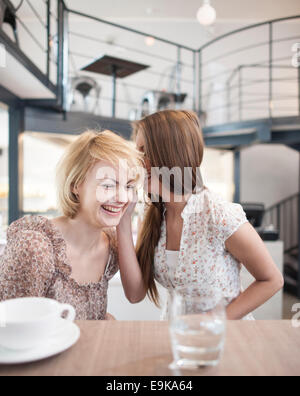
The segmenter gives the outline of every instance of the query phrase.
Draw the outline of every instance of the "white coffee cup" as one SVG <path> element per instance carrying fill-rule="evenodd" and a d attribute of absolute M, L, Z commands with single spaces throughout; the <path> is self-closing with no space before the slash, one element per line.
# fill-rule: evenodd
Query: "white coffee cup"
<path fill-rule="evenodd" d="M 60 330 L 64 321 L 62 315 L 65 311 L 67 314 L 66 320 L 74 322 L 76 315 L 75 309 L 70 304 L 61 304 L 55 300 L 44 298 L 23 298 L 5 301 L 0 303 L 0 346 L 14 350 L 20 350 L 31 349 L 45 343 L 49 337 Z"/>

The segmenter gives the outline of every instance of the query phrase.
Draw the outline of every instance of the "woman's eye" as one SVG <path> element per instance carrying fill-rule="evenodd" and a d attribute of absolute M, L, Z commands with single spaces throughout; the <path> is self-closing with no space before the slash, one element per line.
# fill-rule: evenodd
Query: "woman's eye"
<path fill-rule="evenodd" d="M 115 186 L 113 185 L 103 185 L 104 188 L 107 189 L 115 188 Z"/>
<path fill-rule="evenodd" d="M 133 185 L 129 185 L 128 184 L 127 189 L 131 190 L 130 189 L 134 190 L 135 188 L 135 186 Z"/>

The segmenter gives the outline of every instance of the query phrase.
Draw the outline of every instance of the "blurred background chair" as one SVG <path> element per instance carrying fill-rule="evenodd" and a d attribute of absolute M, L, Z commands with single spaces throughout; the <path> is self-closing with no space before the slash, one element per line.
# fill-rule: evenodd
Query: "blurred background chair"
<path fill-rule="evenodd" d="M 99 115 L 100 111 L 99 107 L 101 88 L 97 82 L 97 81 L 92 78 L 84 76 L 80 77 L 73 77 L 70 82 L 68 97 L 68 111 L 81 111 L 85 112 Z"/>
<path fill-rule="evenodd" d="M 187 94 L 178 94 L 169 92 L 154 90 L 145 93 L 142 99 L 141 107 L 140 112 L 140 119 L 156 112 L 171 109 L 176 109 L 178 104 L 182 105 L 187 97 Z"/>

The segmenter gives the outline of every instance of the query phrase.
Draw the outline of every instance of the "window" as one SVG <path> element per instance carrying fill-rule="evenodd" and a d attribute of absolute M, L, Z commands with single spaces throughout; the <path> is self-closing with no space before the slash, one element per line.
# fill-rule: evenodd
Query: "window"
<path fill-rule="evenodd" d="M 234 157 L 232 151 L 227 151 L 209 148 L 205 148 L 203 164 L 201 165 L 202 175 L 203 173 L 204 184 L 216 193 L 220 194 L 223 198 L 229 201 L 233 201 L 234 197 L 234 192 L 235 188 L 234 181 Z"/>
<path fill-rule="evenodd" d="M 50 218 L 56 217 L 59 213 L 57 207 L 55 177 L 57 164 L 66 148 L 77 136 L 72 136 L 60 134 L 36 133 L 25 133 L 23 139 L 24 166 L 23 183 L 23 207 L 24 215 L 32 214 L 33 215 L 41 215 Z"/>

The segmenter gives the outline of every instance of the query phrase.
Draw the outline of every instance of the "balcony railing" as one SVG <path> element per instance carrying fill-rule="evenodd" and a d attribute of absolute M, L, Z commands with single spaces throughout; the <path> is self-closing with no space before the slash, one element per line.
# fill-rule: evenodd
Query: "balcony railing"
<path fill-rule="evenodd" d="M 255 119 L 292 116 L 300 116 L 300 31 L 299 27 L 300 15 L 273 20 L 241 28 L 218 37 L 197 49 L 153 35 L 152 32 L 147 32 L 114 23 L 68 8 L 63 0 L 24 0 L 22 7 L 27 7 L 26 17 L 22 18 L 22 13 L 16 12 L 20 40 L 19 48 L 40 70 L 49 86 L 54 86 L 59 105 L 64 111 L 72 107 L 69 102 L 71 82 L 75 78 L 81 76 L 93 79 L 100 88 L 89 95 L 91 101 L 99 101 L 99 108 L 92 110 L 103 116 L 112 116 L 111 108 L 114 97 L 111 86 L 111 77 L 83 71 L 82 69 L 94 60 L 104 54 L 147 65 L 149 68 L 125 79 L 119 79 L 116 83 L 116 89 L 118 93 L 116 117 L 125 119 L 141 115 L 141 110 L 148 92 L 160 92 L 186 95 L 186 99 L 175 106 L 194 110 L 198 112 L 207 126 Z M 99 98 L 93 97 L 101 91 Z M 10 4 L 10 0 L 1 0 Z"/>
<path fill-rule="evenodd" d="M 211 125 L 220 124 L 228 122 L 288 116 L 300 116 L 300 55 L 299 51 L 300 45 L 300 15 L 269 21 L 241 28 L 217 38 L 206 44 L 199 49 L 200 77 L 199 95 L 200 99 L 199 107 L 205 111 L 207 116 L 207 123 Z M 218 65 L 220 70 L 214 72 Z"/>

